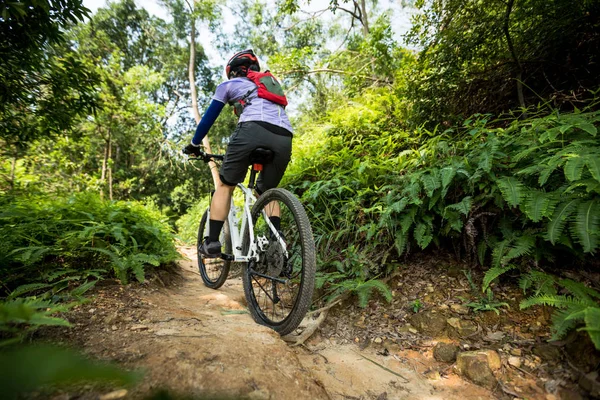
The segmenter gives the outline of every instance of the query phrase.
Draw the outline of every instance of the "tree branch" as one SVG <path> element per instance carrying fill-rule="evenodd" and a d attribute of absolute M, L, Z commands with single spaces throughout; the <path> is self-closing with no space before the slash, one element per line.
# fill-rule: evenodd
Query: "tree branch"
<path fill-rule="evenodd" d="M 309 75 L 307 74 L 328 73 L 346 75 L 352 75 L 361 78 L 373 81 L 374 82 L 382 82 L 386 84 L 390 84 L 393 83 L 385 79 L 381 79 L 374 77 L 366 75 L 358 75 L 354 73 L 342 70 L 338 70 L 325 68 L 319 68 L 321 69 L 310 70 L 308 71 L 300 69 L 293 70 L 281 72 L 280 75 L 302 74 Z"/>
<path fill-rule="evenodd" d="M 517 91 L 519 103 L 522 108 L 526 107 L 524 99 L 523 91 L 522 76 L 522 67 L 520 63 L 515 50 L 513 44 L 512 40 L 510 36 L 509 26 L 510 16 L 514 4 L 514 0 L 508 0 L 507 7 L 504 20 L 504 24 L 503 28 L 507 42 L 509 50 L 516 65 L 518 69 L 517 78 L 516 76 L 517 86 Z"/>

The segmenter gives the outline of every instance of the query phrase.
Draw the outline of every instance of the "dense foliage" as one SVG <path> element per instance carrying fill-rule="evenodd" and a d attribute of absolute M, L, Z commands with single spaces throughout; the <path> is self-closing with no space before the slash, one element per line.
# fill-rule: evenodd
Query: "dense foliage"
<path fill-rule="evenodd" d="M 210 190 L 209 170 L 183 163 L 179 151 L 196 125 L 187 107 L 196 100 L 200 108 L 206 107 L 221 76 L 221 68 L 209 62 L 204 46 L 208 29 L 225 59 L 230 51 L 253 47 L 285 84 L 296 129 L 294 156 L 284 184 L 295 191 L 309 210 L 319 249 L 319 285 L 329 299 L 345 292 L 356 293 L 362 306 L 376 290 L 388 299 L 391 291 L 378 279 L 391 273 L 406 256 L 435 248 L 454 253 L 459 260 L 488 269 L 483 284 L 486 305 L 472 303 L 473 309 L 496 310 L 503 304 L 494 303 L 490 283 L 508 270 L 526 270 L 528 278 L 540 266 L 552 268 L 564 262 L 596 268 L 592 259 L 600 244 L 600 182 L 599 107 L 600 1 L 496 1 L 434 0 L 410 2 L 416 11 L 402 48 L 392 10 L 380 9 L 375 2 L 331 2 L 326 10 L 303 12 L 304 2 L 288 0 L 267 8 L 259 1 L 228 2 L 168 0 L 162 2 L 173 18 L 167 22 L 136 6 L 133 0 L 114 1 L 91 17 L 79 1 L 33 1 L 3 2 L 0 20 L 0 140 L 4 148 L 0 161 L 0 238 L 0 279 L 6 299 L 0 310 L 0 325 L 12 329 L 28 315 L 30 323 L 64 323 L 51 315 L 69 306 L 55 301 L 79 299 L 101 276 L 143 280 L 145 267 L 167 262 L 177 257 L 164 216 L 177 225 L 181 239 L 192 242 Z M 549 289 L 548 297 L 535 297 L 523 306 L 546 303 L 564 307 L 557 320 L 557 337 L 581 321 L 596 330 L 597 296 L 557 277 L 552 281 L 574 295 L 566 299 Z M 222 151 L 236 122 L 230 113 L 223 113 L 210 133 L 214 153 Z M 220 17 L 227 11 L 243 22 L 228 30 Z M 189 37 L 194 37 L 195 55 L 190 64 Z M 149 208 L 129 199 L 157 205 Z"/>

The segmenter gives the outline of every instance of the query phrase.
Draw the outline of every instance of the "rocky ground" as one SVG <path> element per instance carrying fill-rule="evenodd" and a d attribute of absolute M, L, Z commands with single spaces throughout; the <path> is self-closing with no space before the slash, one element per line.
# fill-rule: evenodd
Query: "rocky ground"
<path fill-rule="evenodd" d="M 95 290 L 93 302 L 77 307 L 68 317 L 75 327 L 46 329 L 40 333 L 42 337 L 76 346 L 92 357 L 115 362 L 127 368 L 145 370 L 144 380 L 134 388 L 85 387 L 53 393 L 54 400 L 145 398 L 164 388 L 176 396 L 265 399 L 585 399 L 598 387 L 591 371 L 597 369 L 600 358 L 585 335 L 575 336 L 560 343 L 548 344 L 550 311 L 539 308 L 519 312 L 518 303 L 523 295 L 512 285 L 495 285 L 496 301 L 508 303 L 497 311 L 475 312 L 464 304 L 478 299 L 460 266 L 446 265 L 434 258 L 403 266 L 388 283 L 395 293 L 391 304 L 375 295 L 366 308 L 357 307 L 353 297 L 331 309 L 327 318 L 314 335 L 300 346 L 290 346 L 271 330 L 255 324 L 247 313 L 240 278 L 230 279 L 218 292 L 204 287 L 197 273 L 192 249 L 183 250 L 192 261 L 182 262 L 180 272 L 162 273 L 146 284 L 122 286 L 109 280 Z"/>

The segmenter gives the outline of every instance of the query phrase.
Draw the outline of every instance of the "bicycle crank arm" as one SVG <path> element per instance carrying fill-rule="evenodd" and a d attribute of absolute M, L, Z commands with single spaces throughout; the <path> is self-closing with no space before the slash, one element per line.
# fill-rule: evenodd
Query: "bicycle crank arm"
<path fill-rule="evenodd" d="M 255 275 L 260 277 L 263 278 L 271 280 L 282 284 L 286 284 L 288 281 L 288 280 L 270 276 L 268 275 L 257 272 L 252 269 L 249 270 L 249 271 L 251 275 Z"/>
<path fill-rule="evenodd" d="M 218 257 L 226 261 L 234 261 L 235 258 L 234 255 L 230 254 L 223 253 Z"/>

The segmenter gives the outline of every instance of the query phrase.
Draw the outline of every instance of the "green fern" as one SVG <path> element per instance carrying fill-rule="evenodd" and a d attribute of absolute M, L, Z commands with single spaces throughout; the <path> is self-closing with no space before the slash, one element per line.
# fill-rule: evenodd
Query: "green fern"
<path fill-rule="evenodd" d="M 555 286 L 556 284 L 556 279 L 551 275 L 545 273 L 541 271 L 533 270 L 526 274 L 521 277 L 519 285 L 525 294 L 527 290 L 534 288 L 535 295 L 539 295 L 541 293 L 549 295 L 556 295 L 557 291 Z"/>
<path fill-rule="evenodd" d="M 564 169 L 564 173 L 567 180 L 571 181 L 575 181 L 581 179 L 582 172 L 584 167 L 586 163 L 586 159 L 578 154 L 575 154 L 568 158 L 565 164 Z"/>
<path fill-rule="evenodd" d="M 580 200 L 576 198 L 570 198 L 558 205 L 549 224 L 548 225 L 547 238 L 554 246 L 561 236 L 565 226 L 569 218 L 577 206 L 580 202 Z"/>
<path fill-rule="evenodd" d="M 521 182 L 515 178 L 511 177 L 504 177 L 496 181 L 505 200 L 511 207 L 517 207 L 525 197 L 527 190 Z"/>
<path fill-rule="evenodd" d="M 600 208 L 596 199 L 578 205 L 577 211 L 573 225 L 573 235 L 577 241 L 581 244 L 585 253 L 594 253 L 594 252 L 598 246 L 598 237 L 600 234 Z"/>
<path fill-rule="evenodd" d="M 482 292 L 485 293 L 491 283 L 497 278 L 508 271 L 516 268 L 516 266 L 512 264 L 507 265 L 499 267 L 492 267 L 485 273 L 482 284 Z"/>
<path fill-rule="evenodd" d="M 448 209 L 455 210 L 466 216 L 470 213 L 472 206 L 472 197 L 470 196 L 466 196 L 458 203 L 449 205 L 445 208 Z"/>
<path fill-rule="evenodd" d="M 527 255 L 531 254 L 532 250 L 535 248 L 536 236 L 525 233 L 525 234 L 515 239 L 511 245 L 506 255 L 502 257 L 501 264 L 503 265 L 514 259 Z"/>
<path fill-rule="evenodd" d="M 592 176 L 596 181 L 600 182 L 600 154 L 596 153 L 597 154 L 588 154 L 585 159 L 587 168 Z"/>
<path fill-rule="evenodd" d="M 557 280 L 550 276 L 539 272 L 536 278 L 537 282 L 542 282 L 539 278 L 550 277 L 553 281 L 551 286 L 544 285 L 546 290 L 545 292 L 541 292 L 522 301 L 519 308 L 524 309 L 536 305 L 551 306 L 557 308 L 552 317 L 552 336 L 551 340 L 557 340 L 563 337 L 570 330 L 583 323 L 584 327 L 580 329 L 588 332 L 597 349 L 600 349 L 600 304 L 597 303 L 600 298 L 600 293 L 597 291 L 588 287 L 581 283 L 568 279 Z M 556 283 L 571 293 L 571 295 L 557 295 L 553 284 Z"/>
<path fill-rule="evenodd" d="M 521 208 L 522 211 L 534 222 L 538 222 L 542 220 L 542 218 L 552 215 L 557 202 L 555 196 L 539 190 L 529 190 L 526 195 L 526 199 Z"/>

